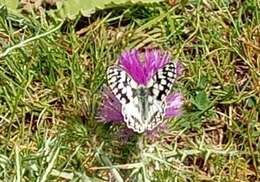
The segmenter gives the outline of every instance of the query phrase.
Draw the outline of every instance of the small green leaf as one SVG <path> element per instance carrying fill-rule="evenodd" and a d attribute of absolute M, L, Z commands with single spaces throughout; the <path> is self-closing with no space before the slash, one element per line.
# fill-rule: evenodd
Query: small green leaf
<path fill-rule="evenodd" d="M 203 74 L 199 80 L 198 79 L 197 87 L 203 89 L 201 88 L 205 88 L 208 83 L 208 77 L 204 75 Z"/>
<path fill-rule="evenodd" d="M 197 93 L 194 100 L 192 102 L 200 111 L 201 109 L 201 111 L 206 109 L 210 104 L 210 102 L 207 96 L 206 92 L 202 91 L 201 91 Z"/>

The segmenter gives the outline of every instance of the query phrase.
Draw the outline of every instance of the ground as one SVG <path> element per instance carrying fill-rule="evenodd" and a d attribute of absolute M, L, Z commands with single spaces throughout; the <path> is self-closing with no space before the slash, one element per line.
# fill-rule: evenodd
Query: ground
<path fill-rule="evenodd" d="M 0 179 L 6 181 L 131 181 L 260 181 L 260 125 L 259 121 L 260 71 L 260 19 L 259 0 L 239 1 L 173 1 L 159 4 L 126 6 L 97 12 L 88 18 L 81 17 L 63 22 L 36 14 L 32 16 L 18 17 L 10 13 L 2 11 L 0 20 Z M 121 52 L 134 48 L 142 50 L 149 47 L 169 51 L 173 59 L 180 60 L 184 68 L 182 75 L 175 84 L 173 90 L 183 93 L 185 100 L 183 116 L 167 121 L 168 129 L 161 133 L 158 139 L 151 140 L 140 135 L 136 135 L 124 142 L 117 136 L 121 126 L 106 124 L 97 121 L 96 116 L 101 97 L 101 91 L 106 81 L 105 73 L 108 66 L 115 63 Z M 140 147 L 140 137 L 143 142 Z"/>

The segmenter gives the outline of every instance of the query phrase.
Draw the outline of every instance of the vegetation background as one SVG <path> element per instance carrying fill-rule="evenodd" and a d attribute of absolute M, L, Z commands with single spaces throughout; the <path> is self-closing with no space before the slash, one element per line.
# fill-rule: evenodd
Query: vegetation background
<path fill-rule="evenodd" d="M 183 1 L 175 0 L 151 3 L 131 1 L 132 3 L 121 0 L 109 1 L 107 5 L 98 1 L 82 1 L 82 7 L 75 3 L 80 1 L 63 1 L 42 0 L 38 1 L 11 1 L 0 0 L 0 93 L 0 181 L 163 181 L 260 181 L 260 125 L 259 121 L 260 69 L 260 1 L 256 0 L 187 0 Z M 128 142 L 122 143 L 118 137 L 118 132 L 121 126 L 114 126 L 97 122 L 95 116 L 100 101 L 102 85 L 106 82 L 105 72 L 108 66 L 114 63 L 122 51 L 129 49 L 143 49 L 149 47 L 169 51 L 174 59 L 178 59 L 184 64 L 184 73 L 172 89 L 183 92 L 185 99 L 184 113 L 179 119 L 168 120 L 169 131 L 161 133 L 160 137 L 154 141 L 145 139 L 143 149 L 139 148 L 137 143 L 139 136 L 132 137 Z"/>

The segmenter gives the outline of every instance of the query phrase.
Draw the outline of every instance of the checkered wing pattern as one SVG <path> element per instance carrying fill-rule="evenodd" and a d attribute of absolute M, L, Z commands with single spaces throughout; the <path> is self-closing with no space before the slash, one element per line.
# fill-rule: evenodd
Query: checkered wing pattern
<path fill-rule="evenodd" d="M 122 105 L 122 113 L 124 117 L 124 120 L 129 128 L 133 129 L 135 132 L 142 133 L 147 130 L 152 130 L 162 122 L 163 120 L 165 105 L 165 99 L 167 95 L 168 95 L 176 77 L 176 72 L 175 74 L 176 67 L 174 63 L 168 63 L 158 70 L 147 85 L 147 86 L 142 85 L 138 85 L 134 79 L 123 69 L 119 67 L 115 66 L 110 67 L 107 72 L 108 85 L 113 93 Z"/>

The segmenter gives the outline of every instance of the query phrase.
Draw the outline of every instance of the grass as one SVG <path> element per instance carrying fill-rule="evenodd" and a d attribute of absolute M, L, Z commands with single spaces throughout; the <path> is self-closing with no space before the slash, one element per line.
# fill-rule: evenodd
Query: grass
<path fill-rule="evenodd" d="M 260 181 L 260 125 L 259 121 L 260 71 L 260 8 L 259 0 L 239 1 L 178 1 L 174 7 L 167 4 L 140 6 L 131 6 L 97 12 L 90 18 L 80 18 L 60 23 L 42 16 L 17 17 L 2 10 L 0 22 L 0 181 L 108 181 L 177 181 Z M 160 139 L 151 142 L 144 137 L 144 150 L 140 151 L 136 142 L 140 136 L 136 136 L 125 144 L 121 143 L 117 136 L 118 127 L 100 123 L 95 120 L 95 115 L 100 99 L 102 86 L 106 83 L 105 72 L 108 66 L 114 63 L 121 52 L 127 49 L 153 47 L 169 51 L 173 58 L 178 58 L 184 65 L 184 74 L 176 83 L 173 89 L 183 92 L 185 99 L 184 113 L 182 117 L 168 121 L 169 131 L 161 134 Z"/>

